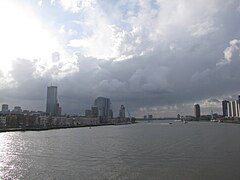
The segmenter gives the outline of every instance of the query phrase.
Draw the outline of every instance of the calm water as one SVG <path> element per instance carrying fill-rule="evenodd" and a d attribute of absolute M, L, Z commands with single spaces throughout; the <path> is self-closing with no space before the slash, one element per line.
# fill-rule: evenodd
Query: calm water
<path fill-rule="evenodd" d="M 172 126 L 159 121 L 149 123 L 145 122 L 132 125 L 97 127 L 91 129 L 87 128 L 66 129 L 37 132 L 16 132 L 0 133 L 0 177 L 3 179 L 144 179 L 174 179 L 178 180 L 211 179 L 240 179 L 240 125 L 234 124 L 208 123 L 193 123 L 184 124 L 180 122 L 173 122 Z"/>

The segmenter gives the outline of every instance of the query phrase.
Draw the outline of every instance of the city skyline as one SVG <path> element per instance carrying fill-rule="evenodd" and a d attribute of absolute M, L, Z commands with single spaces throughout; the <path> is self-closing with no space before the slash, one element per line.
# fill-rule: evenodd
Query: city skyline
<path fill-rule="evenodd" d="M 102 96 L 110 98 L 113 105 L 112 109 L 117 114 L 122 103 L 135 117 L 141 117 L 147 114 L 151 114 L 155 117 L 174 117 L 178 114 L 193 114 L 193 104 L 199 104 L 201 108 L 201 114 L 208 114 L 212 111 L 222 113 L 221 100 L 234 101 L 240 93 L 240 73 L 238 69 L 240 65 L 240 2 L 236 0 L 227 1 L 219 0 L 197 0 L 189 3 L 184 0 L 162 1 L 155 0 L 149 1 L 131 0 L 123 1 L 113 1 L 91 0 L 87 1 L 77 0 L 49 0 L 23 1 L 11 0 L 0 2 L 0 18 L 2 25 L 0 32 L 0 46 L 1 50 L 0 59 L 0 104 L 7 104 L 11 107 L 20 106 L 24 109 L 45 111 L 46 101 L 46 87 L 52 83 L 59 87 L 58 97 L 64 113 L 77 113 L 84 114 L 85 110 L 93 105 L 94 98 Z"/>

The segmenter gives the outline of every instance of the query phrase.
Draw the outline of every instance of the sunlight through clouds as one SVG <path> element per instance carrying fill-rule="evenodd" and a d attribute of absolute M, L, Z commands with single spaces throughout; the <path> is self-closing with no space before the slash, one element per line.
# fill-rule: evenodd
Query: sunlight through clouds
<path fill-rule="evenodd" d="M 58 67 L 63 69 L 63 71 L 72 70 L 64 66 L 65 64 L 69 64 L 69 61 L 72 61 L 70 55 L 63 48 L 60 43 L 51 31 L 45 24 L 41 22 L 34 11 L 34 9 L 29 6 L 25 4 L 20 4 L 19 2 L 5 1 L 0 1 L 0 19 L 1 23 L 0 36 L 0 47 L 1 51 L 0 58 L 1 58 L 0 65 L 1 65 L 0 69 L 6 74 L 11 70 L 11 66 L 13 61 L 18 58 L 22 58 L 30 60 L 36 62 L 37 68 L 35 74 L 42 75 L 49 69 L 54 66 L 51 60 L 53 52 L 58 52 L 62 55 L 60 60 L 62 64 Z"/>

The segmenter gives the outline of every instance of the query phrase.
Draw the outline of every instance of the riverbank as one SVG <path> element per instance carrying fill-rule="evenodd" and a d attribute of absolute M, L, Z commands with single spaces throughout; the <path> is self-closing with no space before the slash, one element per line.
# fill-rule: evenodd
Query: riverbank
<path fill-rule="evenodd" d="M 229 123 L 240 124 L 240 121 L 230 120 L 223 120 L 225 121 L 221 121 L 221 123 Z"/>
<path fill-rule="evenodd" d="M 0 133 L 2 132 L 6 132 L 23 131 L 44 131 L 48 130 L 61 129 L 76 128 L 80 128 L 87 127 L 91 128 L 92 127 L 105 126 L 109 126 L 124 125 L 128 125 L 137 123 L 138 122 L 129 123 L 131 122 L 128 122 L 124 123 L 109 123 L 103 124 L 89 125 L 85 125 L 69 126 L 61 126 L 55 127 L 57 126 L 47 127 L 29 127 L 21 128 L 23 127 L 9 128 L 2 128 L 0 129 Z"/>

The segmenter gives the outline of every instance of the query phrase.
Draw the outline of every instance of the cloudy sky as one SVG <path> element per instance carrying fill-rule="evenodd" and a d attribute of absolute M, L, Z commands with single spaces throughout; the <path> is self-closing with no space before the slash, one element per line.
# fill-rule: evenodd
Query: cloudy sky
<path fill-rule="evenodd" d="M 116 116 L 121 103 L 125 104 L 132 115 L 139 116 L 146 114 L 152 114 L 156 116 L 174 116 L 178 114 L 193 114 L 193 103 L 199 103 L 204 114 L 210 113 L 210 110 L 221 113 L 221 99 L 235 99 L 240 92 L 240 0 L 234 0 L 135 0 L 9 0 L 0 2 L 0 104 L 7 103 L 11 109 L 18 104 L 24 109 L 35 110 L 45 110 L 46 100 L 46 89 L 51 83 L 58 86 L 59 101 L 65 113 L 82 113 L 93 104 L 94 99 L 98 96 L 105 96 L 111 98 L 113 108 Z"/>

